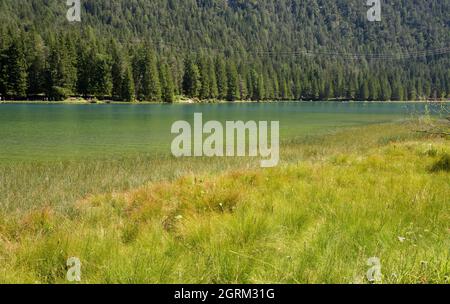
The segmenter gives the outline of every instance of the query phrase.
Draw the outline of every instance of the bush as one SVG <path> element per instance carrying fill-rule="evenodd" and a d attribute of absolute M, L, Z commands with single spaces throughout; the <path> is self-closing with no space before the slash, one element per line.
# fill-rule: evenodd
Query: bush
<path fill-rule="evenodd" d="M 62 100 L 66 100 L 72 93 L 70 89 L 65 88 L 61 87 L 54 86 L 53 85 L 52 90 L 50 95 L 51 99 L 60 101 Z"/>
<path fill-rule="evenodd" d="M 442 171 L 446 172 L 450 172 L 450 155 L 447 153 L 445 153 L 433 166 L 431 170 L 433 172 L 438 172 Z"/>

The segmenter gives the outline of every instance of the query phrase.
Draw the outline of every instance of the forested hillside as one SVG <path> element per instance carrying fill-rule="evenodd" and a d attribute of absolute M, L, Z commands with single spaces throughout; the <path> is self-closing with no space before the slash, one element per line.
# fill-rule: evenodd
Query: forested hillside
<path fill-rule="evenodd" d="M 256 100 L 309 100 L 332 99 L 369 100 L 409 100 L 450 97 L 450 1 L 434 0 L 400 0 L 382 1 L 382 22 L 368 22 L 366 16 L 368 8 L 363 0 L 82 0 L 81 23 L 69 23 L 66 19 L 66 0 L 0 0 L 0 96 L 5 99 L 63 99 L 69 96 L 94 96 L 101 99 L 161 101 L 172 102 L 177 94 L 199 99 Z"/>

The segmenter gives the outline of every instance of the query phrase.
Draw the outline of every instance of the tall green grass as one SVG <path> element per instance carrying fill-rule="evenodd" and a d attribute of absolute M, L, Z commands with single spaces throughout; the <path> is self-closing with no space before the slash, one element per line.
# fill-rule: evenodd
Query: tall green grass
<path fill-rule="evenodd" d="M 20 211 L 46 207 L 50 207 L 62 210 L 88 195 L 130 190 L 150 182 L 175 179 L 189 173 L 195 174 L 218 173 L 237 168 L 256 168 L 259 164 L 257 160 L 245 158 L 202 158 L 178 159 L 165 155 L 137 155 L 108 159 L 94 159 L 90 158 L 70 161 L 54 161 L 0 162 L 0 210 L 15 211 Z M 282 143 L 281 154 L 281 164 L 294 163 L 308 159 L 319 160 L 332 154 L 363 150 L 394 140 L 404 140 L 420 136 L 410 131 L 409 124 L 402 124 L 394 125 L 374 125 L 362 128 L 350 128 L 346 131 L 335 131 L 328 134 L 315 136 L 302 136 Z"/>
<path fill-rule="evenodd" d="M 448 283 L 450 274 L 450 177 L 448 171 L 433 169 L 450 151 L 448 140 L 411 132 L 408 125 L 378 125 L 346 130 L 318 137 L 300 138 L 283 145 L 283 164 L 276 169 L 263 170 L 256 167 L 257 162 L 247 164 L 247 160 L 191 160 L 188 165 L 183 160 L 162 159 L 151 165 L 144 159 L 140 162 L 103 163 L 93 167 L 86 164 L 57 164 L 51 170 L 43 165 L 35 171 L 15 172 L 2 171 L 3 176 L 21 174 L 35 180 L 33 185 L 40 185 L 38 177 L 49 173 L 56 179 L 66 173 L 68 178 L 57 182 L 64 189 L 38 187 L 19 208 L 11 208 L 13 197 L 20 198 L 20 194 L 10 194 L 8 208 L 4 208 L 0 216 L 0 282 L 65 283 L 66 259 L 73 256 L 81 258 L 83 283 L 367 283 L 367 259 L 377 256 L 381 261 L 382 283 Z M 32 197 L 42 199 L 42 204 L 33 208 Z M 42 196 L 52 198 L 47 204 Z M 19 187 L 19 175 L 15 183 Z"/>

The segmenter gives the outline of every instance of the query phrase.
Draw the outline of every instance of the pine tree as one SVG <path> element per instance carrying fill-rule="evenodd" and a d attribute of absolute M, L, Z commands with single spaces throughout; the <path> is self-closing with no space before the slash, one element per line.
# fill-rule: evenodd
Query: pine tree
<path fill-rule="evenodd" d="M 215 66 L 212 60 L 210 59 L 209 58 L 208 65 L 208 76 L 209 82 L 210 96 L 208 96 L 212 99 L 216 99 L 219 97 L 219 93 L 217 83 L 217 79 L 216 75 Z"/>
<path fill-rule="evenodd" d="M 303 95 L 305 99 L 311 99 L 312 93 L 312 88 L 311 79 L 310 81 L 309 77 L 304 77 L 303 80 Z"/>
<path fill-rule="evenodd" d="M 358 99 L 361 101 L 365 101 L 369 100 L 369 85 L 367 79 L 363 79 L 365 80 L 361 81 L 360 90 L 359 89 Z"/>
<path fill-rule="evenodd" d="M 121 91 L 120 98 L 125 101 L 131 102 L 135 100 L 135 91 L 132 71 L 129 65 L 126 65 L 124 68 L 123 78 L 121 81 L 122 86 Z"/>
<path fill-rule="evenodd" d="M 301 79 L 300 71 L 297 68 L 295 71 L 294 86 L 294 90 L 293 95 L 294 93 L 294 99 L 298 100 L 302 100 L 303 90 Z"/>
<path fill-rule="evenodd" d="M 199 97 L 199 95 L 201 87 L 201 78 L 199 69 L 196 63 L 191 59 L 186 59 L 185 64 L 185 71 L 183 81 L 183 92 L 189 97 L 194 98 Z"/>
<path fill-rule="evenodd" d="M 289 98 L 288 86 L 286 80 L 284 78 L 280 80 L 281 88 L 281 99 L 284 100 L 288 100 Z"/>
<path fill-rule="evenodd" d="M 247 100 L 248 98 L 247 83 L 247 79 L 245 76 L 245 72 L 241 73 L 239 73 L 239 93 L 241 100 Z"/>
<path fill-rule="evenodd" d="M 260 77 L 260 82 L 262 85 L 262 96 L 261 100 L 275 100 L 274 93 L 275 91 L 274 84 L 271 79 L 267 73 L 267 71 L 262 71 Z"/>
<path fill-rule="evenodd" d="M 7 74 L 6 65 L 6 54 L 4 54 L 4 50 L 2 49 L 0 49 L 0 100 L 2 100 L 6 94 L 6 78 Z"/>
<path fill-rule="evenodd" d="M 387 77 L 383 77 L 380 82 L 381 86 L 381 92 L 380 96 L 381 100 L 386 101 L 392 100 L 391 99 L 392 90 L 388 80 Z"/>
<path fill-rule="evenodd" d="M 334 96 L 336 99 L 344 97 L 346 94 L 344 87 L 344 81 L 343 70 L 341 67 L 337 67 L 337 71 L 335 71 L 335 79 L 333 84 L 334 90 Z"/>
<path fill-rule="evenodd" d="M 228 82 L 227 75 L 226 66 L 225 62 L 222 57 L 217 57 L 216 64 L 215 63 L 216 69 L 217 86 L 218 90 L 218 98 L 224 101 L 227 97 L 228 91 Z"/>
<path fill-rule="evenodd" d="M 347 99 L 351 100 L 355 100 L 357 93 L 357 89 L 358 85 L 356 82 L 356 75 L 351 75 L 349 80 L 348 82 L 346 95 Z"/>
<path fill-rule="evenodd" d="M 379 100 L 379 89 L 380 91 L 378 79 L 375 77 L 374 77 L 369 80 L 369 100 L 371 101 L 375 101 Z"/>
<path fill-rule="evenodd" d="M 134 53 L 132 57 L 132 65 L 133 81 L 135 88 L 135 92 L 137 100 L 144 100 L 145 98 L 143 91 L 142 80 L 143 74 L 143 70 L 142 63 L 143 53 L 142 55 L 143 48 L 138 48 L 134 50 L 133 49 Z"/>
<path fill-rule="evenodd" d="M 417 93 L 415 85 L 415 81 L 413 79 L 408 85 L 407 96 L 408 100 L 412 100 L 416 101 L 417 99 Z"/>
<path fill-rule="evenodd" d="M 94 63 L 94 58 L 95 54 L 87 45 L 83 44 L 78 44 L 77 55 L 77 90 L 78 94 L 85 96 L 89 96 L 92 92 L 91 87 L 92 87 L 91 83 L 91 79 L 93 71 Z"/>
<path fill-rule="evenodd" d="M 268 86 L 266 92 L 265 90 L 265 94 L 266 98 L 270 98 L 271 99 L 276 100 L 280 98 L 279 91 L 280 93 L 278 77 L 275 72 L 271 75 L 273 75 L 272 80 L 272 86 Z M 269 77 L 270 79 L 270 76 Z"/>
<path fill-rule="evenodd" d="M 17 38 L 13 39 L 11 44 L 4 53 L 4 61 L 3 72 L 7 72 L 4 79 L 5 95 L 14 98 L 25 98 L 27 91 L 27 68 L 24 53 L 23 47 L 20 43 Z"/>
<path fill-rule="evenodd" d="M 329 81 L 325 84 L 324 99 L 328 100 L 333 98 L 334 97 L 334 93 L 333 82 L 331 81 Z"/>
<path fill-rule="evenodd" d="M 397 78 L 396 78 L 393 83 L 392 88 L 392 100 L 399 101 L 404 100 L 404 89 L 401 84 L 399 79 Z"/>
<path fill-rule="evenodd" d="M 420 79 L 419 77 L 416 81 L 416 94 L 418 99 L 421 100 L 424 98 L 423 93 L 423 85 L 421 77 Z"/>
<path fill-rule="evenodd" d="M 70 40 L 70 38 L 66 38 L 60 35 L 50 46 L 50 54 L 48 59 L 47 72 L 46 71 L 47 77 L 46 81 L 47 91 L 51 98 L 56 99 L 64 99 L 75 92 L 77 80 L 77 75 L 76 52 L 73 44 Z"/>
<path fill-rule="evenodd" d="M 162 63 L 160 67 L 160 80 L 162 87 L 162 100 L 167 103 L 173 103 L 174 101 L 174 86 L 172 76 L 169 67 L 166 63 Z"/>
<path fill-rule="evenodd" d="M 32 42 L 33 46 L 33 50 L 30 59 L 31 63 L 28 69 L 28 95 L 36 95 L 44 93 L 45 89 L 44 87 L 45 85 L 45 54 L 44 43 L 42 39 L 39 35 L 34 35 Z"/>
<path fill-rule="evenodd" d="M 262 101 L 269 98 L 265 94 L 264 88 L 265 86 L 265 81 L 263 75 L 259 75 L 258 80 L 258 101 Z M 269 88 L 270 90 L 270 85 Z"/>
<path fill-rule="evenodd" d="M 426 79 L 423 89 L 424 87 L 423 92 L 425 96 L 425 98 L 430 98 L 432 94 L 431 93 L 432 89 L 431 88 L 431 83 L 427 80 Z"/>
<path fill-rule="evenodd" d="M 160 101 L 162 94 L 161 89 L 161 85 L 159 79 L 159 75 L 156 58 L 153 52 L 147 51 L 144 56 L 142 64 L 143 69 L 142 72 L 142 91 L 144 98 L 148 101 Z"/>
<path fill-rule="evenodd" d="M 123 83 L 125 76 L 123 57 L 115 41 L 112 41 L 112 64 L 111 68 L 112 84 L 112 97 L 114 100 L 118 100 L 122 99 L 122 94 L 124 85 L 128 85 Z M 126 100 L 129 101 L 131 100 Z"/>
<path fill-rule="evenodd" d="M 320 86 L 317 79 L 316 79 L 312 81 L 311 93 L 311 97 L 313 100 L 317 100 L 319 99 L 320 91 Z"/>
<path fill-rule="evenodd" d="M 256 70 L 252 70 L 250 80 L 251 78 L 251 93 L 252 91 L 251 99 L 255 101 L 259 101 L 263 99 L 264 91 L 262 76 L 259 75 Z"/>
<path fill-rule="evenodd" d="M 64 39 L 62 43 L 63 52 L 64 56 L 63 61 L 66 71 L 65 80 L 65 85 L 72 95 L 76 91 L 77 75 L 77 56 L 76 52 L 75 41 L 68 34 Z"/>
<path fill-rule="evenodd" d="M 200 89 L 199 98 L 204 100 L 210 98 L 211 94 L 210 82 L 209 75 L 209 69 L 207 60 L 203 57 L 201 57 L 198 62 L 199 62 L 198 69 L 199 67 L 200 75 L 200 79 L 201 85 Z"/>
<path fill-rule="evenodd" d="M 110 96 L 112 88 L 111 72 L 109 60 L 105 55 L 97 54 L 95 59 L 95 63 L 91 80 L 92 82 L 92 92 L 95 96 L 100 98 Z"/>
<path fill-rule="evenodd" d="M 239 78 L 236 66 L 234 62 L 230 61 L 228 61 L 226 69 L 227 73 L 227 81 L 228 79 L 227 87 L 228 85 L 227 100 L 230 101 L 234 101 L 240 99 L 239 90 Z"/>
<path fill-rule="evenodd" d="M 254 95 L 253 88 L 253 70 L 250 70 L 246 75 L 247 95 L 247 96 L 249 99 L 253 99 L 253 93 Z"/>

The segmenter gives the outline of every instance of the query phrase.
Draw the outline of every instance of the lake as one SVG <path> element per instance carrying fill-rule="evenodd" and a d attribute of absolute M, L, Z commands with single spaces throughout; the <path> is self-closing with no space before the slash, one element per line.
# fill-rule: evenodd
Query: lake
<path fill-rule="evenodd" d="M 223 122 L 229 120 L 280 121 L 280 135 L 282 141 L 302 136 L 321 133 L 344 127 L 402 120 L 410 117 L 413 112 L 423 112 L 425 105 L 417 103 L 348 103 L 326 102 L 282 102 L 278 103 L 254 103 L 183 105 L 146 104 L 138 105 L 115 104 L 95 105 L 29 104 L 0 104 L 0 161 L 57 160 L 80 158 L 100 158 L 130 155 L 142 153 L 151 154 L 169 154 L 171 141 L 175 137 L 170 133 L 172 124 L 178 120 L 192 121 L 194 112 L 202 112 L 204 121 L 217 120 Z"/>

